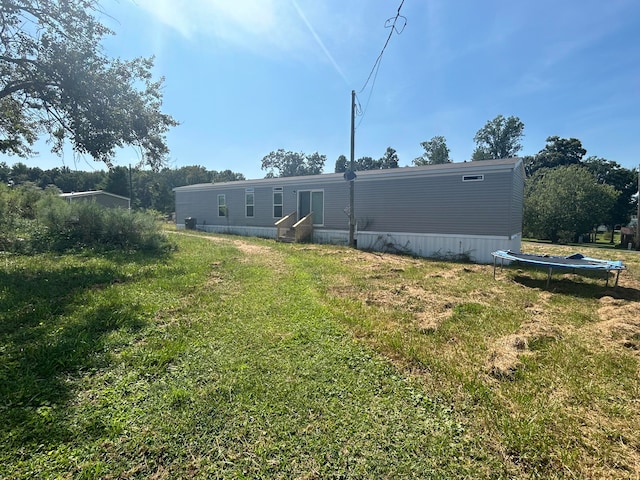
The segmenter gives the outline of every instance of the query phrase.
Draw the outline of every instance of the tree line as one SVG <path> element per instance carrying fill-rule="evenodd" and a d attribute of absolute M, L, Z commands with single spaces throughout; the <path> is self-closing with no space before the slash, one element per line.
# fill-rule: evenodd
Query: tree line
<path fill-rule="evenodd" d="M 597 225 L 606 225 L 611 232 L 619 225 L 627 225 L 637 208 L 637 169 L 629 170 L 608 159 L 592 156 L 586 157 L 587 152 L 579 139 L 549 136 L 545 145 L 537 154 L 522 157 L 526 175 L 523 235 L 558 242 L 574 242 L 581 237 L 587 238 Z M 44 170 L 17 163 L 11 167 L 0 161 L 0 182 L 10 185 L 29 183 L 43 189 L 54 186 L 63 192 L 101 190 L 131 198 L 133 208 L 155 210 L 167 214 L 174 211 L 173 188 L 190 184 L 245 180 L 244 174 L 228 170 L 218 171 L 199 166 L 188 166 L 172 169 L 149 170 L 114 167 L 107 171 L 87 172 L 72 170 L 67 167 Z M 483 126 L 475 135 L 476 146 L 471 161 L 516 157 L 522 148 L 521 141 L 525 124 L 518 118 L 499 115 Z M 261 166 L 266 172 L 266 178 L 322 174 L 327 157 L 317 152 L 308 154 L 280 149 L 263 156 Z M 415 165 L 428 165 L 450 163 L 449 149 L 443 136 L 437 136 L 421 143 L 424 153 L 411 162 Z M 400 160 L 395 149 L 389 146 L 380 158 L 365 156 L 354 161 L 355 171 L 398 168 Z M 348 172 L 350 166 L 346 156 L 340 155 L 335 163 L 335 173 Z"/>
<path fill-rule="evenodd" d="M 209 170 L 202 166 L 188 166 L 172 169 L 166 168 L 156 171 L 136 168 L 132 169 L 120 166 L 113 167 L 107 171 L 95 171 L 91 172 L 72 170 L 68 167 L 63 167 L 44 170 L 37 167 L 31 167 L 19 162 L 10 167 L 4 162 L 0 162 L 0 183 L 13 187 L 28 185 L 44 190 L 53 188 L 60 192 L 77 192 L 99 190 L 131 198 L 132 208 L 137 209 L 154 210 L 168 215 L 175 210 L 175 201 L 172 189 L 180 186 L 204 183 L 244 180 L 244 175 L 230 170 L 217 171 Z"/>
<path fill-rule="evenodd" d="M 476 145 L 471 160 L 475 161 L 515 157 L 522 148 L 520 141 L 523 135 L 524 123 L 518 118 L 513 116 L 506 118 L 502 115 L 498 115 L 478 131 L 474 138 Z M 268 171 L 266 178 L 319 174 L 323 172 L 327 157 L 316 152 L 310 155 L 280 149 L 271 152 L 262 159 L 262 169 Z M 419 166 L 451 163 L 450 152 L 444 136 L 438 135 L 420 143 L 424 153 L 412 160 L 412 165 Z M 369 156 L 364 156 L 354 160 L 353 170 L 356 171 L 398 168 L 400 160 L 396 150 L 389 146 L 379 160 Z M 342 173 L 351 169 L 350 161 L 344 155 L 340 155 L 335 163 L 334 173 Z"/>
<path fill-rule="evenodd" d="M 524 220 L 524 235 L 536 238 L 547 239 L 553 242 L 575 242 L 582 237 L 587 239 L 597 226 L 605 225 L 611 233 L 619 226 L 628 225 L 637 208 L 638 176 L 638 169 L 628 170 L 614 161 L 594 156 L 585 157 L 586 151 L 579 140 L 575 138 L 566 139 L 555 136 L 547 137 L 547 144 L 538 154 L 524 157 L 527 179 L 525 187 Z M 614 242 L 612 233 L 610 243 Z"/>

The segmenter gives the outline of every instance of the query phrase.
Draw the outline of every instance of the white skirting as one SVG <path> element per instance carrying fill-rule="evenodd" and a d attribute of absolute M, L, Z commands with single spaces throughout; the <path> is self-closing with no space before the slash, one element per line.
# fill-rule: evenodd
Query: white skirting
<path fill-rule="evenodd" d="M 510 250 L 514 252 L 520 252 L 521 246 L 521 234 L 512 235 L 511 237 L 433 234 L 397 233 L 359 231 L 356 235 L 358 249 L 392 253 L 403 253 L 422 257 L 449 260 L 466 260 L 478 263 L 490 264 L 494 262 L 491 252 L 498 250 Z M 231 234 L 276 239 L 277 229 L 272 227 L 221 226 L 209 225 L 197 225 L 197 229 L 212 233 Z M 348 245 L 348 232 L 341 230 L 328 230 L 316 229 L 313 233 L 313 243 Z M 184 224 L 178 224 L 177 228 L 184 228 Z"/>
<path fill-rule="evenodd" d="M 405 253 L 422 257 L 433 258 L 439 258 L 449 260 L 467 260 L 477 263 L 489 264 L 493 262 L 492 252 L 498 250 L 510 250 L 519 253 L 521 246 L 521 233 L 510 237 L 490 236 L 417 234 L 409 233 L 392 233 L 360 231 L 357 235 L 357 247 L 361 249 L 385 252 Z"/>
<path fill-rule="evenodd" d="M 275 239 L 277 234 L 277 228 L 275 227 L 230 226 L 214 225 L 197 225 L 195 229 L 211 233 L 229 234 L 236 235 Z M 177 224 L 177 229 L 183 229 L 185 228 L 184 224 Z"/>

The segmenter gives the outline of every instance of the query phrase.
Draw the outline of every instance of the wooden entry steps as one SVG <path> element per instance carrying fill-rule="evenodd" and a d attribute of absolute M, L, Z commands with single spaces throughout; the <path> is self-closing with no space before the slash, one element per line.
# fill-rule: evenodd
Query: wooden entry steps
<path fill-rule="evenodd" d="M 297 216 L 297 212 L 292 212 L 276 222 L 277 232 L 276 241 L 282 242 L 293 243 L 310 242 L 313 238 L 313 213 L 310 213 L 298 221 L 296 221 Z"/>

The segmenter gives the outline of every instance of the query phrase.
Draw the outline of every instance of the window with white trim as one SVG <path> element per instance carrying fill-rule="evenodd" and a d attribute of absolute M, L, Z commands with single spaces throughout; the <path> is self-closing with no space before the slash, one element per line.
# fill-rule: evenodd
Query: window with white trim
<path fill-rule="evenodd" d="M 283 187 L 273 187 L 273 218 L 282 218 L 283 214 Z"/>
<path fill-rule="evenodd" d="M 224 217 L 228 214 L 227 213 L 226 199 L 224 194 L 219 194 L 217 195 L 218 215 L 220 217 Z"/>
<path fill-rule="evenodd" d="M 253 188 L 246 188 L 245 191 L 245 213 L 246 217 L 254 217 L 255 197 Z"/>

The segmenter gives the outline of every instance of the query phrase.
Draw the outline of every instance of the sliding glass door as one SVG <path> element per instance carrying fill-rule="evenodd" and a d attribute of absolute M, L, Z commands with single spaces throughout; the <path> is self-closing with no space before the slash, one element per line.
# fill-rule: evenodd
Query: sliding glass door
<path fill-rule="evenodd" d="M 313 212 L 313 225 L 320 226 L 324 224 L 324 192 L 321 190 L 298 191 L 298 220 Z"/>

